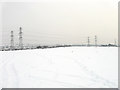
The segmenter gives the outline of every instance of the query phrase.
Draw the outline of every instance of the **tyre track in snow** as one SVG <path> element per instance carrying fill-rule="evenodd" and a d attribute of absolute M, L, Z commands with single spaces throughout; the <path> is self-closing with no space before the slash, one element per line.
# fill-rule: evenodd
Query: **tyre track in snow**
<path fill-rule="evenodd" d="M 96 84 L 96 83 L 99 83 L 102 84 L 102 86 L 105 86 L 105 87 L 111 87 L 111 86 L 115 86 L 115 84 L 113 82 L 111 82 L 97 75 L 97 74 L 95 74 L 96 73 L 90 70 L 82 62 L 84 59 L 81 60 L 81 62 L 79 62 L 79 60 L 75 58 L 76 56 L 72 54 L 69 54 L 69 56 L 73 56 L 73 57 L 59 56 L 59 55 L 55 54 L 55 56 L 63 57 L 67 59 L 71 60 L 71 58 L 72 58 L 73 62 L 76 63 L 79 67 L 82 68 L 83 71 L 84 71 L 84 73 L 86 73 L 86 74 L 88 77 L 84 77 L 85 80 L 86 78 L 91 81 L 92 84 Z M 42 55 L 43 58 L 47 59 L 49 62 L 50 58 L 48 58 L 47 56 Z M 56 77 L 63 75 L 61 73 L 58 73 L 56 74 L 57 76 Z M 72 75 L 69 74 L 68 76 L 72 76 Z M 76 78 L 76 76 L 73 76 L 74 78 Z M 78 76 L 80 78 L 80 76 Z M 81 79 L 83 78 L 83 77 Z M 74 57 L 74 58 L 73 58 Z M 54 64 L 54 63 L 53 63 Z M 51 72 L 52 72 L 52 71 Z M 55 72 L 54 72 L 55 73 Z M 65 75 L 65 74 L 64 74 Z M 66 83 L 66 82 L 65 83 Z"/>
<path fill-rule="evenodd" d="M 0 65 L 0 70 L 2 73 L 1 72 L 2 76 L 1 74 L 2 78 L 2 87 L 5 88 L 9 88 L 9 86 L 12 87 L 10 86 L 18 88 L 19 84 L 18 80 L 19 82 L 19 79 L 16 68 L 15 67 L 13 61 L 15 59 L 7 58 L 6 57 L 3 53 L 2 58 Z M 9 54 L 10 52 L 10 57 L 14 58 L 13 52 L 12 55 L 10 51 L 9 53 L 6 54 Z M 5 56 L 5 60 L 4 58 Z"/>
<path fill-rule="evenodd" d="M 79 88 L 84 88 L 86 87 L 82 85 L 78 85 L 71 83 L 62 81 L 54 80 L 46 78 L 45 78 L 38 76 L 29 75 L 28 77 L 27 75 L 27 77 L 32 79 L 36 81 L 36 80 L 40 82 L 41 81 L 43 81 L 43 83 L 48 82 L 52 83 L 56 83 L 60 85 L 58 86 L 68 87 L 66 88 L 70 87 L 72 87 L 76 88 L 74 87 L 78 88 L 81 87 Z"/>
<path fill-rule="evenodd" d="M 86 73 L 86 75 L 90 76 L 91 79 L 88 80 L 92 80 L 94 83 L 100 83 L 103 84 L 104 86 L 109 87 L 109 88 L 115 86 L 117 87 L 117 85 L 115 85 L 116 84 L 106 79 L 105 79 L 96 74 L 95 72 L 93 72 L 93 71 L 88 69 L 82 62 L 84 59 L 81 60 L 81 62 L 79 62 L 79 60 L 75 58 L 75 57 L 78 57 L 74 55 L 73 53 L 69 53 L 69 56 L 73 56 L 73 57 L 66 57 L 66 56 L 61 56 L 63 57 L 70 60 L 73 60 L 74 63 L 76 63 L 79 67 L 82 68 L 82 69 Z M 72 51 L 72 50 L 71 50 Z M 68 54 L 67 54 L 68 55 Z M 73 58 L 74 57 L 74 58 Z"/>
<path fill-rule="evenodd" d="M 90 75 L 92 78 L 92 80 L 96 83 L 100 83 L 98 82 L 104 83 L 102 84 L 109 87 L 109 88 L 114 86 L 118 86 L 116 85 L 112 82 L 108 80 L 103 78 L 104 77 L 101 77 L 91 70 L 90 70 L 81 62 L 85 59 L 83 59 L 80 63 L 79 60 L 75 58 L 76 56 L 74 54 L 74 58 L 71 60 L 75 60 L 73 61 L 86 72 L 86 74 Z"/>
<path fill-rule="evenodd" d="M 46 70 L 43 71 L 38 69 L 35 70 L 40 73 L 39 71 L 41 71 L 42 75 L 44 72 L 53 73 L 54 75 L 54 77 L 49 78 L 45 78 L 44 76 L 42 77 L 39 75 L 38 75 L 34 74 L 36 75 L 30 74 L 31 77 L 36 77 L 40 78 L 39 77 L 43 79 L 44 78 L 46 81 L 47 79 L 50 80 L 48 79 L 60 82 L 68 83 L 72 82 L 70 83 L 73 84 L 77 86 L 79 86 L 86 87 L 84 85 L 80 85 L 84 82 L 90 82 L 88 83 L 91 84 L 91 79 L 87 77 L 82 76 L 82 77 L 78 75 L 79 76 L 75 75 L 69 74 L 60 73 L 52 71 L 46 71 L 48 70 L 44 71 Z M 82 81 L 81 84 L 79 83 L 76 84 L 76 82 L 68 81 L 67 82 L 65 78 L 64 80 L 59 79 L 63 77 L 67 77 L 66 78 L 78 80 Z M 89 86 L 90 86 L 90 85 L 86 85 Z M 36 78 L 36 79 L 37 79 L 38 78 Z M 88 80 L 89 80 L 90 81 L 88 81 Z"/>
<path fill-rule="evenodd" d="M 82 61 L 84 60 L 83 58 L 80 62 L 78 58 L 76 58 L 77 56 L 72 53 L 68 53 L 70 54 L 68 55 L 73 57 L 68 57 L 61 55 L 57 55 L 56 53 L 57 56 L 64 57 L 66 59 L 71 60 L 77 65 L 85 72 L 88 77 L 80 77 L 78 74 L 78 76 L 76 75 L 68 74 L 64 74 L 56 72 L 54 72 L 56 75 L 56 80 L 59 76 L 63 76 L 61 75 L 71 77 L 78 78 L 82 79 L 83 78 L 84 81 L 86 78 L 91 81 L 91 84 L 101 83 L 103 87 L 103 85 L 106 87 L 116 86 L 115 85 L 114 83 L 103 78 L 98 75 L 94 72 L 88 69 L 85 65 L 84 63 L 83 65 Z M 40 80 L 52 82 L 55 82 L 61 84 L 66 87 L 66 86 L 73 85 L 73 87 L 85 87 L 85 86 L 73 84 L 74 83 L 65 82 L 54 80 L 49 79 L 37 76 L 34 76 L 30 75 L 29 77 L 33 79 L 38 80 L 36 79 Z M 51 58 L 49 58 L 46 56 L 42 55 L 42 57 L 48 60 L 49 61 L 50 61 L 48 65 L 48 66 L 56 63 L 52 62 L 54 63 L 51 63 Z M 3 61 L 2 65 L 4 66 L 6 64 L 10 63 L 12 60 L 9 61 L 9 59 L 4 61 Z M 13 69 L 14 75 L 18 76 L 14 65 L 12 65 L 14 66 L 10 68 Z M 3 73 L 6 75 L 9 74 L 5 71 L 7 70 L 4 71 L 7 73 Z M 19 83 L 18 83 L 14 86 L 19 86 Z M 39 67 L 36 67 L 36 71 L 38 68 Z M 15 79 L 18 81 L 20 80 Z M 38 79 L 39 77 L 41 79 Z M 49 71 L 52 72 L 54 71 Z M 6 76 L 5 78 L 7 78 Z M 57 72 L 57 69 L 56 70 Z"/>
<path fill-rule="evenodd" d="M 81 78 L 83 80 L 87 79 L 86 78 L 91 81 L 92 84 L 97 82 L 98 83 L 102 82 L 101 83 L 103 84 L 103 78 L 101 82 L 101 80 L 99 80 L 98 76 L 96 79 L 96 75 L 92 72 L 88 70 L 87 69 L 86 67 L 79 63 L 80 67 L 82 67 L 82 69 L 83 69 L 85 73 L 87 73 L 88 76 L 93 76 L 91 77 L 82 77 L 78 76 L 77 78 Z M 57 76 L 55 77 L 58 77 L 62 75 L 66 76 L 66 74 L 62 74 L 57 72 L 58 73 L 55 72 L 53 73 L 56 73 Z M 75 76 L 71 74 L 72 75 L 68 74 L 67 76 L 70 76 L 76 78 L 76 76 Z M 105 83 L 104 84 L 104 85 L 108 87 L 108 84 L 109 82 Z M 38 71 L 40 71 L 39 69 Z M 50 72 L 52 72 L 51 70 Z M 67 58 L 68 60 L 68 57 Z M 73 60 L 74 60 L 74 59 L 73 58 Z M 75 63 L 76 63 L 76 62 L 75 61 Z M 77 63 L 78 65 L 78 62 Z M 92 74 L 91 75 L 91 73 L 92 73 Z M 105 82 L 105 81 L 104 80 L 104 82 Z M 66 83 L 66 82 L 65 81 L 65 83 Z"/>

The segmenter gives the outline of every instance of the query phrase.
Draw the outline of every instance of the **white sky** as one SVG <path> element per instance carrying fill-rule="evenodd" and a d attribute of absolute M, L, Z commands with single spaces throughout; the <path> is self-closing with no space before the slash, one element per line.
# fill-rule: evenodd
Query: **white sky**
<path fill-rule="evenodd" d="M 8 3 L 2 3 L 1 13 L 2 23 L 2 31 L 3 45 L 9 45 L 10 43 L 10 31 L 12 30 L 14 31 L 15 39 L 15 44 L 19 43 L 18 42 L 18 38 L 19 26 L 23 27 L 23 38 L 24 44 L 86 44 L 88 35 L 90 38 L 91 43 L 94 44 L 94 36 L 97 35 L 98 37 L 98 44 L 114 43 L 114 39 L 118 40 L 117 39 L 118 35 L 118 1 L 120 0 L 39 0 L 39 3 L 38 0 L 30 0 L 31 2 L 32 3 L 26 2 L 29 0 L 23 0 L 25 1 L 21 3 L 19 2 L 14 2 L 18 0 L 10 0 L 13 2 Z"/>

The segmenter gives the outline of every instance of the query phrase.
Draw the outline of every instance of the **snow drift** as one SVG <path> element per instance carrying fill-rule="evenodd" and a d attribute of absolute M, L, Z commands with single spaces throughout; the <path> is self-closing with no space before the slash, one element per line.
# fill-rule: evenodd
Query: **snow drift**
<path fill-rule="evenodd" d="M 118 48 L 116 47 L 62 47 L 60 48 L 40 49 L 32 50 L 12 51 L 6 51 L 0 52 L 0 57 L 3 57 L 0 61 L 0 76 L 1 74 L 0 82 L 3 88 L 117 88 L 118 86 Z"/>

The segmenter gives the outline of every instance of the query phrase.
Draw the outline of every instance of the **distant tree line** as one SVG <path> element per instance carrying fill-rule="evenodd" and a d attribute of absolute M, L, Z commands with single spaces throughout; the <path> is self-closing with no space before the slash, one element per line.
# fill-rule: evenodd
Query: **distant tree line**
<path fill-rule="evenodd" d="M 70 47 L 72 45 L 57 45 L 55 46 L 37 46 L 36 49 L 41 49 L 39 48 L 43 49 L 48 48 L 52 48 L 65 47 Z"/>
<path fill-rule="evenodd" d="M 107 45 L 102 45 L 100 46 L 107 47 L 116 47 L 118 46 L 113 44 L 109 44 Z"/>

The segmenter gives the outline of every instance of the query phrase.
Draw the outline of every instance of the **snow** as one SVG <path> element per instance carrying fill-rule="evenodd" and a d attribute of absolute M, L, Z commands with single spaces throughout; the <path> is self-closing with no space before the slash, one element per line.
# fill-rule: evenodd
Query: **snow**
<path fill-rule="evenodd" d="M 1 87 L 6 88 L 118 88 L 118 48 L 116 47 L 62 47 L 60 48 L 39 49 L 30 50 L 8 51 L 1 51 L 0 53 L 0 57 L 2 57 L 2 60 L 0 60 L 0 74 L 1 78 L 0 79 L 0 83 Z"/>

